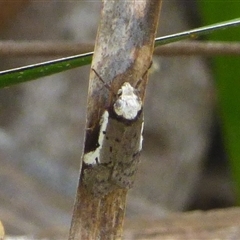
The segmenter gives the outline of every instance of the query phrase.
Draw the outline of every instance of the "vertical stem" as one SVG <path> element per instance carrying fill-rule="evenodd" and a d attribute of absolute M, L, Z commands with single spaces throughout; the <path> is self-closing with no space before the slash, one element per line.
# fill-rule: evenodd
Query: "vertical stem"
<path fill-rule="evenodd" d="M 99 122 L 102 115 L 109 103 L 112 93 L 116 93 L 124 82 L 129 82 L 132 86 L 136 86 L 140 79 L 143 77 L 139 91 L 141 99 L 144 99 L 147 80 L 147 74 L 143 75 L 147 71 L 151 61 L 154 46 L 154 42 L 161 6 L 161 0 L 130 1 L 124 0 L 115 0 L 111 1 L 107 0 L 103 0 L 103 7 L 95 47 L 92 66 L 104 81 L 106 85 L 111 86 L 112 92 L 100 82 L 96 75 L 92 70 L 90 76 L 90 83 L 88 95 L 87 120 L 85 139 L 84 153 L 88 152 L 92 150 L 92 146 L 96 145 L 99 131 Z M 122 235 L 122 228 L 125 210 L 127 189 L 117 189 L 101 198 L 96 197 L 89 193 L 82 181 L 84 177 L 84 164 L 80 173 L 80 177 L 74 209 L 70 233 L 69 240 L 102 239 L 106 240 L 111 239 L 121 239 Z"/>

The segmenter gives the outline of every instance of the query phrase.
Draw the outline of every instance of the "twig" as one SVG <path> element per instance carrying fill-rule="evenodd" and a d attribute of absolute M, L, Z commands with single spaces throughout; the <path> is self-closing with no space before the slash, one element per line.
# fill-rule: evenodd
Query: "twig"
<path fill-rule="evenodd" d="M 195 41 L 183 41 L 181 42 L 175 43 L 164 45 L 166 46 L 157 47 L 154 52 L 155 55 L 167 56 L 188 55 L 201 55 L 205 56 L 226 55 L 240 55 L 240 43 L 234 42 L 219 42 L 211 41 L 207 42 Z"/>
<path fill-rule="evenodd" d="M 33 41 L 26 42 L 6 41 L 0 41 L 0 56 L 17 57 L 46 57 L 67 56 L 89 52 L 93 51 L 93 44 L 82 43 L 68 42 L 55 42 Z M 240 55 L 240 43 L 236 42 L 201 41 L 195 41 L 181 41 L 176 43 L 172 43 L 162 46 L 157 47 L 154 52 L 155 55 L 167 56 L 190 55 L 201 55 L 205 56 L 226 55 Z"/>
<path fill-rule="evenodd" d="M 80 179 L 74 209 L 69 239 L 72 240 L 105 239 L 103 240 L 121 239 L 123 222 L 126 202 L 126 197 L 129 186 L 124 186 L 124 178 L 128 180 L 132 175 L 132 171 L 125 175 L 119 171 L 119 178 L 113 180 L 113 176 L 117 170 L 111 166 L 116 167 L 117 163 L 124 165 L 128 164 L 132 167 L 133 162 L 118 162 L 123 160 L 115 156 L 126 157 L 124 150 L 128 149 L 132 158 L 138 156 L 131 152 L 136 140 L 141 138 L 141 129 L 138 124 L 143 122 L 141 110 L 134 120 L 128 120 L 126 116 L 119 120 L 118 110 L 113 110 L 113 99 L 125 81 L 127 82 L 128 90 L 134 89 L 128 86 L 136 86 L 141 78 L 144 77 L 139 87 L 139 99 L 136 100 L 138 105 L 144 99 L 147 80 L 147 74 L 144 74 L 149 67 L 152 57 L 155 35 L 160 12 L 161 0 L 125 1 L 114 1 L 104 0 L 103 5 L 101 19 L 98 31 L 94 53 L 92 67 L 95 71 L 91 71 L 88 98 L 87 121 L 82 169 L 80 173 Z M 126 129 L 135 131 L 135 124 L 138 131 L 134 135 L 134 139 L 125 139 L 125 135 L 120 136 Z M 99 79 L 100 76 L 107 85 L 111 86 L 111 90 L 105 87 Z M 105 147 L 110 141 L 113 145 Z M 105 113 L 109 113 L 109 117 L 104 117 Z M 137 141 L 138 145 L 138 152 L 140 149 L 140 145 Z M 107 138 L 109 132 L 111 137 Z M 115 118 L 111 115 L 115 113 Z M 101 163 L 106 160 L 105 164 Z M 98 73 L 99 77 L 94 73 Z M 105 126 L 103 130 L 101 126 Z M 111 158 L 107 157 L 111 154 Z"/>
<path fill-rule="evenodd" d="M 142 239 L 155 240 L 159 239 L 162 240 L 189 240 L 212 239 L 231 240 L 235 240 L 240 239 L 240 209 L 236 207 L 237 208 L 217 209 L 206 211 L 194 211 L 182 213 L 176 213 L 170 214 L 166 217 L 160 220 L 150 220 L 149 218 L 143 219 L 135 219 L 135 221 L 132 220 L 127 222 L 128 229 L 125 232 L 125 240 L 138 240 Z"/>
<path fill-rule="evenodd" d="M 135 219 L 127 220 L 125 224 L 126 228 L 124 232 L 124 240 L 141 240 L 145 239 L 150 240 L 155 240 L 159 239 L 164 240 L 176 240 L 211 239 L 232 240 L 236 240 L 240 239 L 240 210 L 239 206 L 234 208 L 220 209 L 216 209 L 208 211 L 196 211 L 181 213 L 172 213 L 161 219 L 151 219 L 151 216 L 146 216 L 145 219 Z M 65 232 L 62 228 L 61 231 L 53 231 L 49 233 L 49 231 L 42 232 L 39 234 L 31 236 L 5 236 L 4 240 L 54 240 L 66 240 Z"/>
<path fill-rule="evenodd" d="M 36 57 L 44 57 L 63 56 L 67 56 L 84 53 L 93 51 L 93 44 L 70 42 L 61 42 L 29 41 L 18 42 L 14 41 L 0 41 L 0 55 L 4 56 L 15 57 L 27 57 L 31 56 Z"/>

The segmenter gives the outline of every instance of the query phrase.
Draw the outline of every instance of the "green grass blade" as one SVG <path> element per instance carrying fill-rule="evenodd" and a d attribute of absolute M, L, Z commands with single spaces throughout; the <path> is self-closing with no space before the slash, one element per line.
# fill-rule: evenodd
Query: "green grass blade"
<path fill-rule="evenodd" d="M 17 84 L 33 80 L 50 75 L 72 69 L 82 66 L 90 64 L 92 60 L 92 58 L 93 52 L 89 53 L 78 55 L 73 56 L 49 61 L 37 64 L 30 65 L 23 67 L 8 70 L 0 72 L 0 88 L 7 87 Z"/>
<path fill-rule="evenodd" d="M 219 30 L 224 30 L 229 28 L 230 27 L 236 27 L 240 25 L 240 18 L 237 18 L 232 20 L 226 21 L 219 23 L 206 26 L 183 32 L 170 35 L 161 37 L 155 39 L 155 47 L 158 46 L 185 39 L 189 38 L 191 39 L 195 39 L 200 36 L 208 34 L 215 32 Z"/>
<path fill-rule="evenodd" d="M 75 68 L 82 66 L 87 65 L 91 63 L 93 52 L 69 57 L 68 57 L 55 60 L 27 66 L 19 68 L 12 69 L 0 72 L 0 88 L 7 87 L 17 84 L 37 79 L 43 77 L 58 73 Z M 187 31 L 158 38 L 155 39 L 155 47 L 158 46 L 188 38 L 195 38 L 201 35 L 209 34 L 218 30 L 240 25 L 240 18 L 239 18 L 203 27 Z"/>
<path fill-rule="evenodd" d="M 232 179 L 235 185 L 235 191 L 238 205 L 240 206 L 240 112 L 239 108 L 240 98 L 240 57 L 235 57 L 225 56 L 223 57 L 218 57 L 212 58 L 212 68 L 216 86 L 218 103 L 218 107 L 221 124 L 221 128 L 224 139 L 224 146 L 227 151 L 229 163 L 230 163 L 232 175 Z M 240 8 L 240 1 L 198 1 L 198 2 L 199 9 L 203 20 L 206 24 L 218 21 L 221 19 L 227 19 L 231 17 L 239 16 Z M 233 41 L 240 41 L 240 33 L 239 29 L 235 29 L 232 31 L 217 32 L 206 37 L 210 40 Z"/>

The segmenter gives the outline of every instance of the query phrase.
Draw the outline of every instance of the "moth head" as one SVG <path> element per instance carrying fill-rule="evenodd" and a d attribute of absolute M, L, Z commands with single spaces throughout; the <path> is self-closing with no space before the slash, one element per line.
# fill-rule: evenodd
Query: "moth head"
<path fill-rule="evenodd" d="M 126 96 L 133 96 L 135 93 L 135 95 L 137 94 L 137 90 L 132 87 L 130 83 L 126 82 L 125 82 L 118 91 L 117 93 L 117 97 L 119 97 L 123 95 Z"/>
<path fill-rule="evenodd" d="M 112 88 L 109 84 L 105 83 L 103 79 L 101 77 L 96 71 L 96 70 L 92 68 L 92 69 L 107 89 L 111 92 L 114 97 L 113 111 L 114 111 L 116 115 L 126 120 L 134 120 L 137 116 L 139 112 L 142 108 L 142 102 L 140 97 L 139 96 L 139 91 L 136 89 L 141 81 L 140 79 L 138 82 L 136 88 L 132 87 L 130 83 L 126 82 L 125 82 L 117 92 L 117 94 L 114 94 L 114 92 Z"/>
<path fill-rule="evenodd" d="M 138 113 L 142 108 L 142 102 L 138 92 L 134 87 L 132 87 L 130 83 L 126 82 L 125 82 L 118 91 L 117 96 L 117 98 L 113 106 L 114 111 L 118 116 L 123 118 L 127 120 L 133 120 L 137 117 Z"/>

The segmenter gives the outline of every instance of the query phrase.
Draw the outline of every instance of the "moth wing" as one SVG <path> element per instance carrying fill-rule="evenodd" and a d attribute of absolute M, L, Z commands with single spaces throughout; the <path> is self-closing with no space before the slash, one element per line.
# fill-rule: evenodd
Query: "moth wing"
<path fill-rule="evenodd" d="M 127 163 L 119 162 L 115 163 L 113 169 L 111 177 L 111 181 L 115 184 L 119 186 L 121 188 L 125 188 L 129 189 L 133 186 L 138 166 L 140 153 L 139 152 L 132 157 L 128 159 L 130 161 Z"/>
<path fill-rule="evenodd" d="M 112 185 L 110 180 L 112 171 L 107 167 L 102 165 L 98 165 L 98 166 L 92 168 L 88 168 L 84 170 L 84 182 L 87 187 L 90 191 L 95 197 L 101 197 L 108 194 L 110 192 L 117 186 Z"/>

